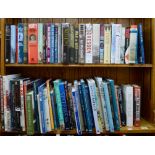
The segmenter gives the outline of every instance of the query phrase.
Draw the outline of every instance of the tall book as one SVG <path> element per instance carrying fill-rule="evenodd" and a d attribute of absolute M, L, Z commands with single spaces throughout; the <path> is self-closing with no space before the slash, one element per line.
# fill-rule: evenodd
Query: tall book
<path fill-rule="evenodd" d="M 74 48 L 75 52 L 75 63 L 78 63 L 78 59 L 79 49 L 79 29 L 78 25 L 75 25 L 74 28 L 74 46 L 75 50 Z"/>
<path fill-rule="evenodd" d="M 75 38 L 74 33 L 74 25 L 70 25 L 70 28 L 69 33 L 70 31 L 69 38 L 69 63 L 75 63 L 75 54 L 74 41 L 74 36 Z"/>
<path fill-rule="evenodd" d="M 99 51 L 100 63 L 104 63 L 104 24 L 100 24 L 100 47 Z"/>
<path fill-rule="evenodd" d="M 136 85 L 133 85 L 133 116 L 134 126 L 139 127 L 140 127 L 140 118 L 141 116 L 140 117 L 141 113 L 141 109 L 140 111 L 141 107 L 141 90 L 140 86 Z"/>
<path fill-rule="evenodd" d="M 54 63 L 58 63 L 58 23 L 56 23 L 54 29 Z"/>
<path fill-rule="evenodd" d="M 46 34 L 47 32 L 46 37 L 47 35 L 46 42 L 47 40 L 46 49 L 46 63 L 50 63 L 50 56 L 51 52 L 50 54 L 51 50 L 51 25 L 49 22 L 47 25 L 47 29 Z"/>
<path fill-rule="evenodd" d="M 85 61 L 85 31 L 86 33 L 85 28 L 85 24 L 79 24 L 79 50 L 78 54 L 79 52 L 78 57 L 78 62 L 80 63 L 84 63 Z"/>
<path fill-rule="evenodd" d="M 38 63 L 43 63 L 43 23 L 38 23 Z"/>
<path fill-rule="evenodd" d="M 120 52 L 120 63 L 123 64 L 125 63 L 125 27 L 122 27 L 121 30 L 121 45 L 120 49 L 121 47 Z"/>
<path fill-rule="evenodd" d="M 129 64 L 129 59 L 130 45 L 130 27 L 126 27 L 125 32 L 125 63 L 128 64 Z"/>
<path fill-rule="evenodd" d="M 138 63 L 143 64 L 145 64 L 145 57 L 144 48 L 144 44 L 143 33 L 142 24 L 140 24 L 142 23 L 138 24 L 138 46 L 139 44 L 138 48 L 139 46 L 138 53 Z"/>
<path fill-rule="evenodd" d="M 4 106 L 3 102 L 4 104 L 3 99 L 3 79 L 1 75 L 0 78 L 0 112 L 1 118 L 0 116 L 1 120 L 1 127 L 4 131 Z"/>
<path fill-rule="evenodd" d="M 38 24 L 28 24 L 28 63 L 33 64 L 39 63 L 38 62 Z"/>
<path fill-rule="evenodd" d="M 6 24 L 5 29 L 5 63 L 10 63 L 10 58 L 11 46 L 10 42 L 11 38 L 11 26 L 8 24 Z"/>
<path fill-rule="evenodd" d="M 15 25 L 11 25 L 11 49 L 10 53 L 11 51 L 10 58 L 10 63 L 15 63 L 16 61 L 16 26 Z"/>
<path fill-rule="evenodd" d="M 129 63 L 133 64 L 137 63 L 137 57 L 138 43 L 138 32 L 137 25 L 131 25 L 130 32 L 130 43 L 129 47 L 130 45 L 129 59 Z"/>
<path fill-rule="evenodd" d="M 26 23 L 22 24 L 24 25 L 24 63 L 26 63 L 27 65 L 28 61 L 28 24 Z"/>
<path fill-rule="evenodd" d="M 47 24 L 43 24 L 43 63 L 46 63 L 46 54 L 47 48 L 46 50 L 47 42 Z"/>
<path fill-rule="evenodd" d="M 93 58 L 93 63 L 99 63 L 100 61 L 99 53 L 100 54 L 99 52 L 100 48 L 100 24 L 93 24 L 93 41 L 92 45 L 93 51 L 92 50 Z"/>
<path fill-rule="evenodd" d="M 93 42 L 93 29 L 92 24 L 86 24 L 86 33 L 85 38 L 86 36 L 85 41 L 85 63 L 93 63 L 93 46 L 92 48 Z"/>
<path fill-rule="evenodd" d="M 50 63 L 54 63 L 55 59 L 54 61 L 55 57 L 55 24 L 52 23 L 51 25 L 50 36 Z"/>
<path fill-rule="evenodd" d="M 62 48 L 62 27 L 60 22 L 58 25 L 58 63 L 64 62 L 62 60 L 62 51 L 63 53 Z"/>
<path fill-rule="evenodd" d="M 105 64 L 109 64 L 110 63 L 111 53 L 111 33 L 112 29 L 110 24 L 104 24 L 104 62 Z"/>
<path fill-rule="evenodd" d="M 23 23 L 19 23 L 18 26 L 18 58 L 17 62 L 20 63 L 24 63 L 24 27 Z"/>

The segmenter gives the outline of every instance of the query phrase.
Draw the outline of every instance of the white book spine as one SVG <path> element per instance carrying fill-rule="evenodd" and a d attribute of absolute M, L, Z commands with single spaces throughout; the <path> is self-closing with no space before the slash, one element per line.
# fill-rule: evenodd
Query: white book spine
<path fill-rule="evenodd" d="M 24 98 L 23 85 L 23 80 L 20 80 L 20 91 L 21 105 L 21 110 L 20 119 L 22 130 L 22 131 L 26 131 L 25 126 L 25 118 L 24 105 Z"/>
<path fill-rule="evenodd" d="M 126 123 L 128 127 L 132 127 L 133 125 L 133 87 L 131 86 L 126 86 L 126 93 L 125 91 L 126 99 Z"/>
<path fill-rule="evenodd" d="M 121 34 L 121 45 L 120 58 L 120 63 L 123 64 L 125 63 L 125 27 L 122 27 Z"/>
<path fill-rule="evenodd" d="M 122 25 L 120 24 L 116 24 L 116 28 L 115 33 L 116 37 L 115 35 L 116 43 L 115 48 L 116 46 L 115 50 L 116 48 L 115 55 L 115 64 L 120 64 L 121 60 L 120 62 L 121 47 L 121 37 Z"/>
<path fill-rule="evenodd" d="M 100 47 L 100 24 L 93 24 L 93 63 L 99 63 L 100 61 L 99 51 Z"/>
<path fill-rule="evenodd" d="M 45 98 L 44 103 L 45 115 L 45 119 L 46 123 L 45 121 L 46 128 L 45 126 L 46 129 L 46 133 L 47 132 L 51 131 L 51 126 L 50 117 L 49 108 L 48 101 L 47 92 L 47 88 L 45 88 L 44 91 L 44 98 L 45 96 L 44 100 Z"/>
<path fill-rule="evenodd" d="M 95 97 L 96 99 L 95 94 L 94 86 L 92 82 L 93 81 L 87 80 L 88 82 L 88 84 L 90 95 L 92 108 L 94 119 L 95 126 L 96 130 L 96 134 L 100 134 L 99 122 L 98 121 L 97 106 L 96 100 Z"/>
<path fill-rule="evenodd" d="M 92 59 L 92 44 L 93 40 L 92 31 L 92 24 L 86 24 L 86 38 L 85 53 L 85 63 L 92 63 L 93 62 Z"/>
<path fill-rule="evenodd" d="M 116 47 L 116 24 L 112 24 L 112 30 L 111 43 L 111 63 L 115 63 L 115 59 Z"/>
<path fill-rule="evenodd" d="M 43 63 L 43 24 L 42 23 L 38 23 L 38 61 L 39 63 Z"/>

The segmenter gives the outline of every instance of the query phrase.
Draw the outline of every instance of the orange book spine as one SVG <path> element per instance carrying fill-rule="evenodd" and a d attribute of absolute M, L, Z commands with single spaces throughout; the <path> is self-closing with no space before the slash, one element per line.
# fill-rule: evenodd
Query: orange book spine
<path fill-rule="evenodd" d="M 29 24 L 28 27 L 28 63 L 33 64 L 39 63 L 38 62 L 38 24 Z"/>

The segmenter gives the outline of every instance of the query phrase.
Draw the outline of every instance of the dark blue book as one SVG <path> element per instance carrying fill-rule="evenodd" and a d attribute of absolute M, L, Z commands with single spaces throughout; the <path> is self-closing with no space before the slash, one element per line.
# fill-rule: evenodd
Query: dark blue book
<path fill-rule="evenodd" d="M 55 48 L 54 45 L 55 47 L 54 43 L 55 45 L 55 39 L 54 41 L 55 37 L 54 35 L 55 31 L 54 33 L 55 29 L 55 25 L 53 24 L 51 24 L 51 28 L 50 39 L 50 43 L 51 47 L 50 50 L 50 63 L 54 63 L 54 54 L 55 50 L 54 52 Z"/>
<path fill-rule="evenodd" d="M 58 25 L 55 24 L 54 31 L 54 63 L 58 63 Z"/>
<path fill-rule="evenodd" d="M 110 86 L 110 90 L 109 90 L 111 93 L 111 100 L 112 104 L 111 105 L 113 108 L 113 113 L 114 127 L 115 130 L 120 130 L 120 125 L 118 112 L 118 108 L 116 100 L 115 88 L 114 84 L 114 80 L 110 79 L 108 79 Z"/>
<path fill-rule="evenodd" d="M 61 82 L 59 85 L 60 94 L 62 107 L 64 117 L 65 129 L 68 130 L 70 129 L 70 122 L 69 117 L 67 104 L 66 99 L 65 89 L 64 86 L 64 82 Z"/>
<path fill-rule="evenodd" d="M 24 25 L 21 23 L 19 23 L 18 26 L 18 55 L 17 53 L 18 57 L 18 61 L 17 62 L 21 64 L 24 63 Z"/>
<path fill-rule="evenodd" d="M 143 64 L 145 64 L 145 60 L 144 47 L 143 33 L 142 24 L 140 24 L 142 23 L 138 24 L 138 63 Z"/>

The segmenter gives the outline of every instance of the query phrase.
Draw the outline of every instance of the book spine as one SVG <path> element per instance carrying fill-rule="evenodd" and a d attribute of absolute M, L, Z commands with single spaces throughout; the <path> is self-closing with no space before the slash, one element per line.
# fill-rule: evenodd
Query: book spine
<path fill-rule="evenodd" d="M 4 78 L 0 77 L 0 105 L 1 115 L 0 119 L 1 117 L 1 128 L 4 129 L 4 108 L 3 95 L 3 79 Z"/>
<path fill-rule="evenodd" d="M 105 24 L 104 27 L 104 63 L 106 64 L 110 64 L 110 59 L 111 61 L 110 57 L 111 59 L 111 30 L 112 32 L 111 28 L 112 29 L 110 24 Z"/>
<path fill-rule="evenodd" d="M 125 30 L 125 63 L 128 64 L 129 62 L 129 57 L 130 45 L 129 47 L 130 43 L 130 27 L 127 27 Z"/>
<path fill-rule="evenodd" d="M 125 27 L 122 27 L 121 32 L 121 45 L 120 58 L 120 63 L 123 64 L 125 63 Z"/>
<path fill-rule="evenodd" d="M 91 82 L 92 81 L 88 81 L 89 90 L 90 94 L 91 102 L 93 114 L 95 125 L 96 130 L 96 134 L 100 134 L 100 130 L 99 125 L 98 118 L 97 114 L 98 116 L 97 111 L 97 105 L 95 97 L 95 93 L 93 85 Z"/>
<path fill-rule="evenodd" d="M 93 63 L 93 57 L 92 53 L 93 49 L 92 48 L 93 41 L 93 37 L 92 33 L 93 35 L 92 28 L 92 24 L 86 24 L 86 35 L 85 50 L 85 63 Z"/>
<path fill-rule="evenodd" d="M 7 24 L 6 23 L 5 30 L 5 63 L 10 63 L 10 55 L 11 47 L 10 43 L 11 37 L 11 26 Z"/>
<path fill-rule="evenodd" d="M 104 97 L 107 108 L 107 113 L 109 125 L 109 128 L 110 132 L 114 132 L 114 128 L 113 119 L 112 112 L 111 108 L 109 95 L 108 86 L 106 82 L 103 82 L 103 85 Z"/>
<path fill-rule="evenodd" d="M 137 43 L 138 39 L 137 40 L 138 36 L 137 25 L 131 25 L 130 32 L 130 43 L 129 47 L 130 45 L 129 59 L 129 63 L 133 64 L 137 63 L 137 53 L 138 41 Z"/>
<path fill-rule="evenodd" d="M 42 23 L 38 23 L 38 63 L 43 63 L 43 24 Z"/>
<path fill-rule="evenodd" d="M 29 37 L 28 42 L 28 63 L 33 64 L 39 63 L 38 62 L 38 24 L 29 24 L 28 27 L 28 39 Z"/>
<path fill-rule="evenodd" d="M 79 29 L 78 25 L 75 25 L 74 34 L 75 35 L 74 40 L 75 56 L 75 63 L 78 63 L 78 59 L 79 47 Z"/>
<path fill-rule="evenodd" d="M 54 63 L 58 63 L 58 24 L 55 24 L 54 33 Z"/>
<path fill-rule="evenodd" d="M 31 94 L 27 94 L 26 97 L 26 102 L 27 100 L 26 107 L 26 111 L 27 115 L 26 113 L 27 117 L 27 134 L 29 135 L 33 135 L 34 133 L 33 118 L 32 102 L 33 99 Z"/>
<path fill-rule="evenodd" d="M 115 35 L 116 43 L 115 48 L 116 46 L 115 50 L 116 48 L 115 55 L 115 64 L 120 64 L 121 60 L 120 62 L 121 50 L 121 37 L 122 25 L 120 24 L 116 24 L 116 32 L 115 30 L 116 34 L 115 32 L 116 37 Z"/>
<path fill-rule="evenodd" d="M 85 24 L 79 24 L 79 49 L 78 62 L 81 63 L 85 63 Z"/>
<path fill-rule="evenodd" d="M 104 24 L 100 24 L 100 47 L 99 51 L 100 63 L 104 63 Z"/>
<path fill-rule="evenodd" d="M 140 115 L 141 101 L 141 88 L 138 86 L 133 86 L 133 100 L 134 108 L 133 106 L 134 110 L 134 126 L 139 127 L 140 127 Z"/>
<path fill-rule="evenodd" d="M 51 48 L 50 50 L 51 46 L 51 24 L 47 24 L 47 38 L 46 42 L 47 40 L 46 46 L 47 44 L 46 49 L 46 63 L 50 63 L 50 54 Z"/>
<path fill-rule="evenodd" d="M 111 63 L 115 63 L 115 59 L 116 47 L 116 24 L 112 24 L 112 30 L 111 39 L 112 37 L 111 42 Z"/>
<path fill-rule="evenodd" d="M 24 27 L 22 23 L 19 23 L 18 26 L 18 63 L 22 64 L 23 62 L 24 64 Z"/>
<path fill-rule="evenodd" d="M 53 24 L 51 24 L 51 28 L 50 39 L 50 63 L 54 63 L 54 58 L 55 60 L 54 56 L 55 58 L 55 25 Z"/>
<path fill-rule="evenodd" d="M 93 59 L 93 63 L 99 63 L 100 61 L 99 53 L 100 45 L 100 24 L 93 24 L 93 31 L 92 29 L 93 33 L 93 40 L 92 42 L 93 46 L 92 44 L 93 51 L 92 49 Z"/>
<path fill-rule="evenodd" d="M 16 26 L 15 25 L 11 25 L 11 49 L 10 53 L 11 51 L 10 58 L 10 63 L 15 63 L 16 61 Z"/>
<path fill-rule="evenodd" d="M 75 55 L 74 42 L 74 26 L 72 25 L 70 25 L 70 34 L 69 47 L 69 63 L 75 63 Z"/>
<path fill-rule="evenodd" d="M 69 63 L 69 24 L 65 24 L 64 26 L 63 24 L 63 63 L 66 63 L 64 64 Z"/>
<path fill-rule="evenodd" d="M 65 92 L 64 83 L 60 83 L 59 85 L 60 95 L 62 107 L 64 119 L 65 127 L 66 130 L 69 130 L 70 128 L 69 118 L 68 109 L 66 101 L 66 96 Z"/>
<path fill-rule="evenodd" d="M 43 63 L 46 63 L 46 55 L 47 51 L 46 53 L 47 40 L 47 25 L 45 23 L 43 26 Z"/>
<path fill-rule="evenodd" d="M 24 63 L 27 64 L 28 62 L 28 26 L 25 22 L 24 25 L 24 50 L 23 48 L 24 52 Z"/>
<path fill-rule="evenodd" d="M 61 99 L 59 87 L 59 82 L 58 81 L 54 81 L 54 88 L 56 96 L 57 111 L 59 120 L 59 124 L 61 129 L 65 129 L 65 126 L 63 113 Z"/>
<path fill-rule="evenodd" d="M 62 60 L 62 27 L 60 23 L 58 25 L 58 63 L 64 62 Z"/>
<path fill-rule="evenodd" d="M 143 64 L 145 64 L 145 60 L 144 47 L 143 33 L 142 24 L 139 24 L 138 27 L 138 38 L 139 44 L 138 57 L 138 63 Z"/>

